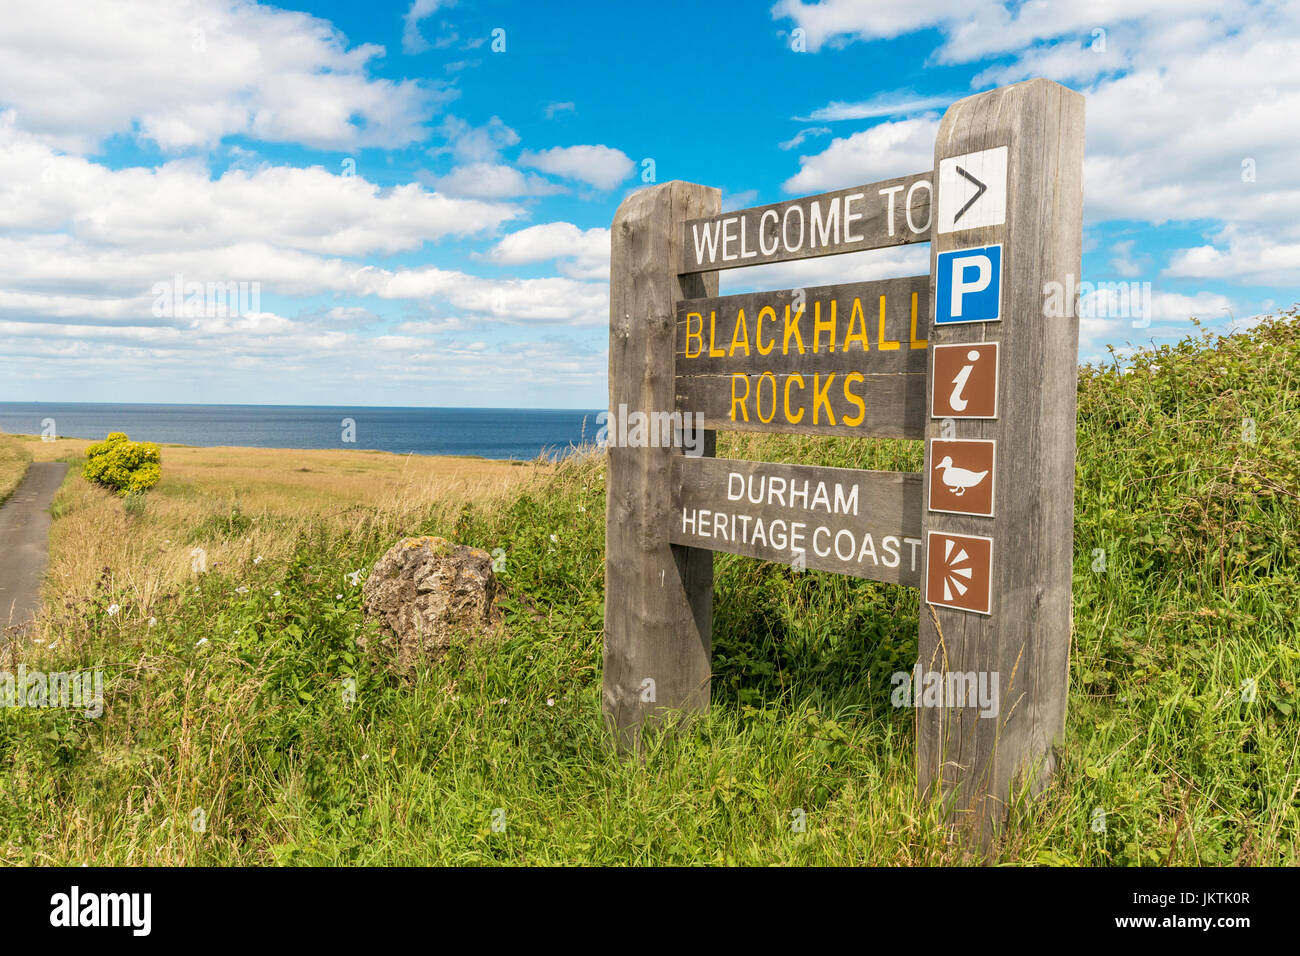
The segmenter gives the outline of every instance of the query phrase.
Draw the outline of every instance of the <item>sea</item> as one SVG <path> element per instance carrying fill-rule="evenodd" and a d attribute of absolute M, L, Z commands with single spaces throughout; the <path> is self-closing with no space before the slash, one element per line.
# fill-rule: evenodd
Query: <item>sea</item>
<path fill-rule="evenodd" d="M 145 404 L 22 403 L 0 402 L 0 432 L 102 440 L 109 432 L 125 432 L 132 440 L 201 446 L 241 446 L 304 449 L 368 449 L 404 454 L 476 456 L 493 459 L 531 460 L 540 456 L 559 458 L 596 439 L 598 410 L 529 409 Z"/>

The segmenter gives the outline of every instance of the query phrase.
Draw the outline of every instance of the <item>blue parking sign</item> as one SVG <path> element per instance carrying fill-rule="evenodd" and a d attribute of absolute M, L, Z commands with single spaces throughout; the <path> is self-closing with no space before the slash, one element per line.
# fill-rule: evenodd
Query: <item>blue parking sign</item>
<path fill-rule="evenodd" d="M 1000 321 L 1001 244 L 937 253 L 935 325 L 996 321 Z"/>

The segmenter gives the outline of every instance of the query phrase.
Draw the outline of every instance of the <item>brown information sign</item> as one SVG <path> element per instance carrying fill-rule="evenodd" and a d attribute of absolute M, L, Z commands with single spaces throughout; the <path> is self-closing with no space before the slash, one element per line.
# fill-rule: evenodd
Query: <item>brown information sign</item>
<path fill-rule="evenodd" d="M 939 345 L 934 348 L 934 361 L 932 418 L 993 419 L 997 417 L 997 399 L 999 347 L 997 343 L 969 343 L 967 344 Z"/>

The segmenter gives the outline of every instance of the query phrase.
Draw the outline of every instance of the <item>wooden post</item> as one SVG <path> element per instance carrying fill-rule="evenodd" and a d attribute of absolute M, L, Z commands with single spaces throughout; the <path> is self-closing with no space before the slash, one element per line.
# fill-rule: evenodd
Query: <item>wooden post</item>
<path fill-rule="evenodd" d="M 992 439 L 997 443 L 993 517 L 925 511 L 922 526 L 927 542 L 927 576 L 944 559 L 931 532 L 992 538 L 989 614 L 936 605 L 922 584 L 918 667 L 928 672 L 997 674 L 1000 701 L 996 716 L 981 716 L 979 707 L 920 707 L 917 711 L 918 786 L 922 792 L 941 792 L 951 807 L 987 837 L 1005 818 L 1007 798 L 1019 784 L 1038 792 L 1055 768 L 1053 748 L 1063 734 L 1070 638 L 1078 321 L 1073 300 L 1080 270 L 1084 97 L 1040 78 L 955 102 L 942 119 L 935 150 L 936 208 L 931 257 L 932 300 L 938 313 L 930 333 L 932 364 L 944 345 L 999 342 L 998 348 L 972 357 L 972 363 L 997 358 L 996 417 L 946 416 L 927 409 L 926 502 L 937 478 L 929 438 Z M 953 280 L 954 261 L 945 252 L 1000 247 L 1000 309 L 995 320 L 986 320 L 987 309 L 971 308 L 954 318 L 951 285 L 947 301 L 939 301 L 939 285 Z M 932 373 L 934 396 L 942 402 L 953 392 L 955 379 Z M 975 289 L 982 277 L 978 269 L 954 279 Z"/>
<path fill-rule="evenodd" d="M 619 447 L 613 428 L 608 449 L 603 710 L 622 747 L 633 746 L 643 722 L 664 711 L 707 712 L 710 699 L 713 551 L 669 544 L 672 509 L 672 462 L 680 447 Z M 622 203 L 612 223 L 611 254 L 609 375 L 611 416 L 673 412 L 676 408 L 674 347 L 677 303 L 683 299 L 717 295 L 717 272 L 679 275 L 684 221 L 720 212 L 720 190 L 675 180 L 635 192 Z M 705 437 L 705 454 L 713 455 L 714 434 Z"/>

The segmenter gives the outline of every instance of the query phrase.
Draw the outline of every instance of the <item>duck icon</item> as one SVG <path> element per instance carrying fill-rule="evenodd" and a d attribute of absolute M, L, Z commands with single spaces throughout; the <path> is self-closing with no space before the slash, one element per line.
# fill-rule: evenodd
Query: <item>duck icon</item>
<path fill-rule="evenodd" d="M 951 489 L 955 497 L 961 497 L 967 489 L 978 486 L 988 474 L 987 470 L 977 472 L 954 466 L 951 456 L 946 456 L 935 466 L 935 470 L 942 470 L 941 478 L 944 485 Z"/>

